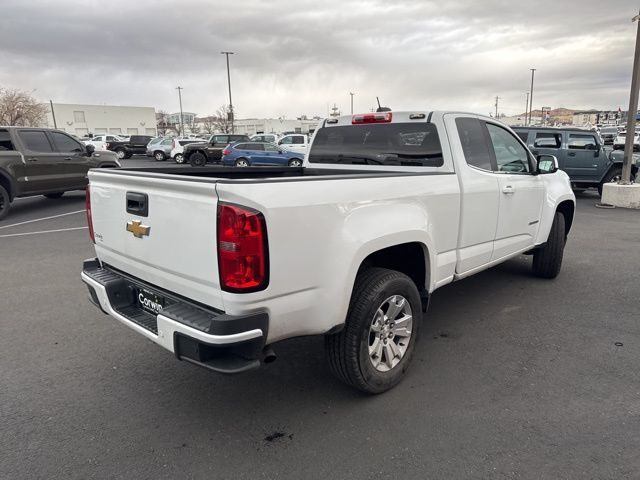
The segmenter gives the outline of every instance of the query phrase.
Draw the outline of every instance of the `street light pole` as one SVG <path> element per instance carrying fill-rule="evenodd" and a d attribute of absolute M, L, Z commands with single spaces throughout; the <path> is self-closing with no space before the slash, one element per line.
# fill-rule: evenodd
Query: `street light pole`
<path fill-rule="evenodd" d="M 229 55 L 233 55 L 235 52 L 224 51 L 219 53 L 226 55 L 226 59 L 227 70 L 228 82 L 229 104 L 229 112 L 231 119 L 231 133 L 234 133 L 234 113 L 232 99 L 231 91 L 230 74 L 229 59 Z"/>
<path fill-rule="evenodd" d="M 176 87 L 178 91 L 179 95 L 180 115 L 180 120 L 181 132 L 180 136 L 184 136 L 184 132 L 183 113 L 181 97 L 181 90 L 184 88 L 180 86 Z"/>
<path fill-rule="evenodd" d="M 633 144 L 638 104 L 640 73 L 640 14 L 632 18 L 632 22 L 638 22 L 633 66 L 631 88 L 627 124 L 627 133 L 625 139 L 624 160 L 621 180 L 620 183 L 624 185 L 629 185 L 631 176 L 631 166 L 633 159 Z"/>
<path fill-rule="evenodd" d="M 534 75 L 536 69 L 534 68 L 531 69 L 531 84 L 529 100 L 529 124 L 531 124 L 532 120 L 532 111 L 533 95 Z"/>
<path fill-rule="evenodd" d="M 525 126 L 528 125 L 528 120 L 527 122 L 528 114 L 528 110 L 529 96 L 529 92 L 524 92 L 526 93 L 525 112 L 525 121 L 524 119 Z"/>
<path fill-rule="evenodd" d="M 498 108 L 499 96 L 496 96 L 495 99 L 495 117 L 497 120 L 498 116 Z"/>
<path fill-rule="evenodd" d="M 355 94 L 356 93 L 350 92 L 349 95 L 350 93 L 351 101 L 351 114 L 352 116 L 354 111 L 353 106 L 353 98 Z"/>

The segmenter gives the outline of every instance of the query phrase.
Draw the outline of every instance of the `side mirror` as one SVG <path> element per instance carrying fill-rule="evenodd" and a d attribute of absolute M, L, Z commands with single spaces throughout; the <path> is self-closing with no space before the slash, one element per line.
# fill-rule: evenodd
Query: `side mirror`
<path fill-rule="evenodd" d="M 86 150 L 86 154 L 90 157 L 95 151 L 95 147 L 93 144 L 89 144 L 85 146 Z"/>
<path fill-rule="evenodd" d="M 542 154 L 537 156 L 538 163 L 537 166 L 537 174 L 545 174 L 554 173 L 559 170 L 558 161 L 554 155 Z"/>

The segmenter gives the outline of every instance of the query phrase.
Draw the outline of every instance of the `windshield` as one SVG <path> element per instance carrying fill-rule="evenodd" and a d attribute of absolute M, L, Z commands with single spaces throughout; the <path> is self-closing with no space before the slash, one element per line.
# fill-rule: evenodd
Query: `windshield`
<path fill-rule="evenodd" d="M 617 128 L 613 127 L 614 128 L 603 128 L 601 129 L 601 133 L 606 134 L 613 134 L 617 133 Z"/>
<path fill-rule="evenodd" d="M 430 123 L 388 123 L 386 124 L 373 124 L 327 127 L 319 129 L 313 142 L 309 155 L 309 163 L 329 163 L 348 164 L 413 166 L 436 167 L 443 165 L 442 151 L 436 127 Z"/>

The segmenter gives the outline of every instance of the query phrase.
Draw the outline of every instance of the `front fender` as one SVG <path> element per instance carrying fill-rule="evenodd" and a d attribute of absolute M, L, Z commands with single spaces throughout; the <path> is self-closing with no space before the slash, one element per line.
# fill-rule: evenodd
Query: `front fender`
<path fill-rule="evenodd" d="M 556 211 L 558 207 L 562 202 L 569 201 L 573 203 L 575 213 L 575 195 L 572 190 L 569 177 L 563 170 L 559 170 L 552 174 L 547 174 L 541 175 L 545 184 L 545 197 L 543 203 L 540 224 L 535 244 L 538 245 L 546 242 L 548 238 Z"/>

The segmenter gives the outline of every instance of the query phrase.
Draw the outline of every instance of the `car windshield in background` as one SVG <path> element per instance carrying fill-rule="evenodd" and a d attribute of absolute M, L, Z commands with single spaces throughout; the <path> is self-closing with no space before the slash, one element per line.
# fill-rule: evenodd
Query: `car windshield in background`
<path fill-rule="evenodd" d="M 371 124 L 348 126 L 325 127 L 318 130 L 309 154 L 309 163 L 326 163 L 364 165 L 384 165 L 438 167 L 443 165 L 443 159 L 441 146 L 435 125 L 430 123 L 393 123 L 389 124 Z"/>
<path fill-rule="evenodd" d="M 614 127 L 610 128 L 602 128 L 601 131 L 602 134 L 614 134 L 618 132 L 618 129 Z"/>

